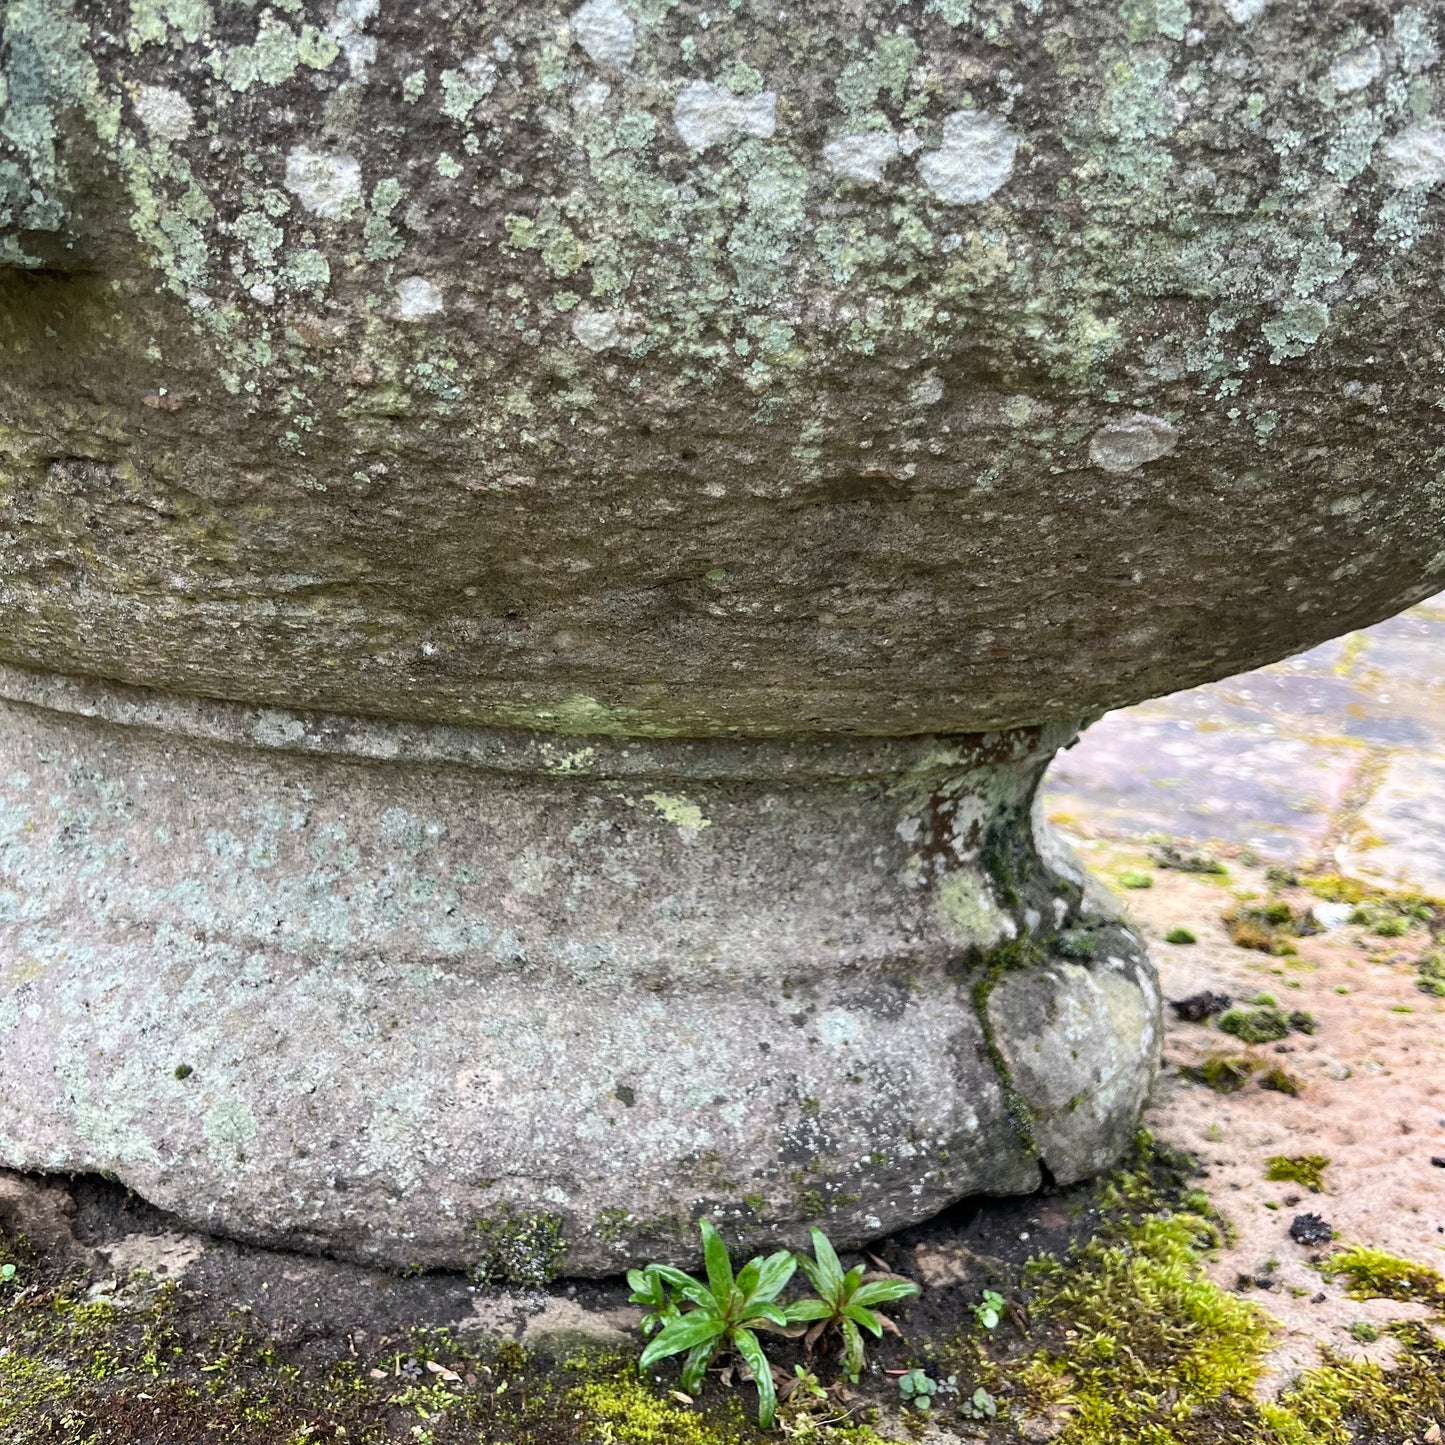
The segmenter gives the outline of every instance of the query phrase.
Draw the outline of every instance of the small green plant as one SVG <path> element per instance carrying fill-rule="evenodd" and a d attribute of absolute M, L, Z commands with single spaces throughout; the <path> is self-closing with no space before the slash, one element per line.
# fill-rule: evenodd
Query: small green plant
<path fill-rule="evenodd" d="M 942 1381 L 934 1380 L 921 1368 L 914 1368 L 901 1375 L 898 1380 L 899 1392 L 903 1405 L 919 1410 L 927 1410 L 932 1407 L 933 1397 L 940 1392 L 952 1392 L 957 1390 L 956 1376 L 951 1376 Z"/>
<path fill-rule="evenodd" d="M 1298 1184 L 1316 1193 L 1323 1189 L 1323 1172 L 1330 1162 L 1327 1157 L 1318 1155 L 1296 1156 L 1282 1156 L 1273 1156 L 1267 1160 L 1266 1179 L 1275 1182 L 1289 1182 Z"/>
<path fill-rule="evenodd" d="M 1192 931 L 1185 927 L 1176 927 L 1169 930 L 1165 935 L 1165 942 L 1176 945 L 1192 945 L 1197 943 L 1197 937 Z"/>
<path fill-rule="evenodd" d="M 864 1344 L 860 1327 L 880 1338 L 888 1321 L 875 1311 L 878 1305 L 916 1296 L 921 1292 L 915 1283 L 900 1278 L 865 1281 L 863 1267 L 856 1266 L 845 1274 L 831 1244 L 824 1233 L 816 1227 L 811 1230 L 814 1258 L 800 1256 L 797 1261 L 816 1292 L 816 1298 L 806 1298 L 786 1307 L 788 1322 L 812 1322 L 823 1330 L 837 1328 L 843 1340 L 843 1370 L 850 1380 L 856 1382 L 864 1365 Z"/>
<path fill-rule="evenodd" d="M 1118 883 L 1122 888 L 1140 890 L 1152 888 L 1154 880 L 1151 874 L 1139 870 L 1127 869 L 1120 872 L 1117 876 Z"/>
<path fill-rule="evenodd" d="M 968 1402 L 961 1407 L 962 1412 L 977 1420 L 994 1420 L 998 1413 L 997 1400 L 981 1384 L 974 1391 Z"/>
<path fill-rule="evenodd" d="M 1372 1343 L 1380 1339 L 1380 1330 L 1374 1323 L 1364 1320 L 1359 1320 L 1352 1325 L 1350 1332 L 1353 1338 L 1360 1343 Z"/>
<path fill-rule="evenodd" d="M 706 1369 L 719 1350 L 729 1347 L 737 1351 L 753 1375 L 759 1395 L 759 1425 L 770 1429 L 775 1419 L 777 1402 L 771 1367 L 756 1332 L 760 1329 L 786 1330 L 790 1319 L 777 1299 L 797 1269 L 798 1259 L 787 1250 L 751 1259 L 734 1275 L 727 1250 L 715 1227 L 706 1218 L 700 1222 L 708 1284 L 672 1267 L 654 1263 L 640 1274 L 652 1273 L 694 1308 L 668 1317 L 663 1310 L 653 1309 L 662 1327 L 642 1352 L 638 1368 L 644 1371 L 668 1356 L 685 1354 L 679 1385 L 690 1395 L 700 1388 Z"/>
<path fill-rule="evenodd" d="M 8 1262 L 0 1266 L 0 1283 L 12 1283 L 16 1279 L 17 1273 L 17 1266 L 13 1263 Z"/>
<path fill-rule="evenodd" d="M 644 1306 L 644 1313 L 638 1325 L 645 1338 L 677 1318 L 680 1313 L 656 1264 L 643 1269 L 634 1269 L 627 1272 L 627 1281 L 632 1290 L 628 1301 Z"/>
<path fill-rule="evenodd" d="M 981 1302 L 972 1306 L 972 1311 L 979 1325 L 986 1330 L 993 1331 L 1001 1321 L 1005 1310 L 1005 1301 L 1000 1294 L 992 1290 L 984 1290 Z"/>
<path fill-rule="evenodd" d="M 789 1398 L 794 1399 L 801 1397 L 808 1400 L 823 1401 L 828 1400 L 828 1392 L 821 1384 L 816 1375 L 802 1364 L 794 1366 L 795 1380 L 788 1391 Z"/>

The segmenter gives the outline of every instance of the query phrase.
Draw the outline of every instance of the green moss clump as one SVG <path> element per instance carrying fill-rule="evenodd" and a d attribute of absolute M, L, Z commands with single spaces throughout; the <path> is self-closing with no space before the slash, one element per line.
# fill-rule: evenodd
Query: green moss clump
<path fill-rule="evenodd" d="M 469 1273 L 474 1283 L 484 1284 L 540 1287 L 557 1277 L 566 1252 L 561 1222 L 557 1216 L 545 1213 L 525 1214 L 514 1212 L 505 1204 L 493 1217 L 477 1220 L 474 1227 L 480 1243 L 479 1257 Z"/>
<path fill-rule="evenodd" d="M 1184 927 L 1176 927 L 1171 929 L 1165 934 L 1164 938 L 1167 943 L 1178 945 L 1192 945 L 1197 943 L 1197 937 L 1192 931 Z"/>
<path fill-rule="evenodd" d="M 1099 1194 L 1101 1209 L 1124 1211 L 1107 1219 L 1101 1233 L 1060 1261 L 1046 1255 L 1025 1267 L 1025 1283 L 1037 1289 L 1030 1312 L 1048 1343 L 1011 1376 L 1010 1414 L 1044 1416 L 1056 1422 L 1053 1445 L 1348 1445 L 1423 1437 L 1431 1423 L 1445 1418 L 1445 1343 L 1424 1323 L 1386 1325 L 1401 1347 L 1390 1370 L 1325 1351 L 1322 1366 L 1303 1372 L 1276 1402 L 1253 1398 L 1273 1332 L 1267 1313 L 1210 1283 L 1202 1266 L 1221 1236 L 1204 1200 L 1159 1188 L 1147 1169 L 1133 1168 L 1116 1176 Z M 1421 1279 L 1438 1275 L 1370 1251 L 1345 1251 L 1333 1258 L 1340 1272 L 1354 1267 L 1376 1284 L 1409 1284 L 1419 1299 Z M 999 1393 L 1000 1369 L 995 1363 L 988 1387 Z M 1444 1289 L 1436 1309 L 1445 1318 Z"/>
<path fill-rule="evenodd" d="M 1355 906 L 1350 919 L 1351 923 L 1369 928 L 1376 935 L 1384 937 L 1402 937 L 1413 928 L 1430 921 L 1433 911 L 1425 901 L 1409 895 L 1378 895 L 1364 900 Z"/>
<path fill-rule="evenodd" d="M 1445 1420 L 1445 1346 L 1426 1325 L 1411 1322 L 1386 1326 L 1399 1345 L 1392 1368 L 1386 1370 L 1375 1364 L 1347 1359 L 1333 1351 L 1323 1349 L 1324 1365 L 1304 1372 L 1274 1405 L 1261 1406 L 1261 1432 L 1255 1439 L 1289 1445 L 1351 1445 L 1355 1442 L 1425 1439 L 1432 1424 Z"/>
<path fill-rule="evenodd" d="M 1260 903 L 1243 901 L 1222 915 L 1222 920 L 1236 946 L 1277 955 L 1295 954 L 1297 950 L 1291 939 L 1319 931 L 1307 914 L 1297 914 L 1285 899 L 1272 898 Z"/>
<path fill-rule="evenodd" d="M 1307 890 L 1322 901 L 1337 903 L 1359 904 L 1369 895 L 1370 889 L 1358 880 L 1346 877 L 1337 873 L 1325 873 L 1307 877 L 1303 882 Z"/>
<path fill-rule="evenodd" d="M 1278 1007 L 1267 1006 L 1247 1009 L 1231 1009 L 1219 1018 L 1220 1029 L 1248 1044 L 1256 1044 L 1280 1040 L 1288 1037 L 1291 1030 L 1288 1018 Z"/>
<path fill-rule="evenodd" d="M 722 1445 L 726 1440 L 748 1438 L 740 1412 L 736 1412 L 732 1430 L 719 1430 L 714 1423 L 675 1402 L 660 1396 L 629 1370 L 604 1379 L 592 1380 L 568 1392 L 583 1417 L 598 1422 L 601 1428 L 590 1437 L 614 1445 Z"/>
<path fill-rule="evenodd" d="M 1294 1010 L 1289 1013 L 1288 1022 L 1291 1029 L 1296 1032 L 1311 1036 L 1315 1035 L 1318 1031 L 1318 1021 L 1315 1015 L 1305 1010 Z"/>
<path fill-rule="evenodd" d="M 1329 1165 L 1329 1158 L 1320 1155 L 1290 1156 L 1278 1155 L 1268 1159 L 1266 1165 L 1266 1179 L 1276 1182 L 1292 1182 L 1317 1193 L 1323 1189 L 1323 1172 Z"/>
<path fill-rule="evenodd" d="M 1425 955 L 1418 964 L 1417 987 L 1423 992 L 1433 996 L 1445 998 L 1445 950 L 1437 949 Z"/>
<path fill-rule="evenodd" d="M 1037 1354 L 1022 1373 L 1033 1406 L 1067 1419 L 1055 1445 L 1171 1445 L 1182 1438 L 1173 1428 L 1197 1415 L 1215 1420 L 1221 1410 L 1232 1415 L 1246 1411 L 1271 1333 L 1262 1313 L 1211 1283 L 1201 1269 L 1204 1252 L 1222 1242 L 1216 1225 L 1202 1214 L 1184 1210 L 1157 1214 L 1108 1230 L 1060 1261 L 1044 1258 L 1030 1264 L 1026 1280 L 1038 1290 L 1031 1311 L 1040 1324 L 1066 1323 L 1074 1338 Z"/>
<path fill-rule="evenodd" d="M 1126 889 L 1139 890 L 1152 888 L 1154 880 L 1151 874 L 1139 870 L 1127 869 L 1117 873 L 1117 880 L 1120 886 Z"/>
<path fill-rule="evenodd" d="M 1096 936 L 1092 931 L 1085 929 L 1071 929 L 1063 932 L 1059 935 L 1055 945 L 1056 952 L 1062 957 L 1075 960 L 1086 961 L 1096 957 L 1098 945 Z"/>
<path fill-rule="evenodd" d="M 1206 1085 L 1216 1093 L 1225 1094 L 1235 1093 L 1245 1087 L 1257 1066 L 1252 1060 L 1244 1056 L 1213 1054 L 1197 1067 L 1184 1070 L 1185 1074 Z"/>
<path fill-rule="evenodd" d="M 1345 1277 L 1348 1295 L 1356 1299 L 1380 1298 L 1427 1302 L 1438 1308 L 1445 1307 L 1445 1278 L 1429 1267 L 1396 1257 L 1376 1249 L 1354 1245 L 1333 1255 L 1321 1265 L 1321 1271 L 1327 1279 Z"/>
<path fill-rule="evenodd" d="M 1261 1075 L 1259 1081 L 1261 1088 L 1294 1097 L 1299 1095 L 1304 1086 L 1302 1081 L 1282 1066 L 1276 1065 Z"/>

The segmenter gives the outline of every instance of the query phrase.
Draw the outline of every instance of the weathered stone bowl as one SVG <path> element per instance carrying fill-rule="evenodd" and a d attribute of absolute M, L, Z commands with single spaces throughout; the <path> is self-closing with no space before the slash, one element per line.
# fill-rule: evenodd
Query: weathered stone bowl
<path fill-rule="evenodd" d="M 1050 755 L 1101 710 L 1258 664 L 1409 605 L 1445 574 L 1441 56 L 1431 7 L 1337 0 L 808 0 L 533 0 L 480 4 L 29 0 L 8 7 L 0 60 L 0 1164 L 106 1173 L 219 1232 L 399 1264 L 475 1265 L 494 1277 L 609 1272 L 644 1254 L 685 1257 L 705 1210 L 739 1240 L 865 1239 L 970 1193 L 1080 1178 L 1114 1158 L 1130 1136 L 1158 1052 L 1157 996 L 1143 947 L 1030 810 Z"/>

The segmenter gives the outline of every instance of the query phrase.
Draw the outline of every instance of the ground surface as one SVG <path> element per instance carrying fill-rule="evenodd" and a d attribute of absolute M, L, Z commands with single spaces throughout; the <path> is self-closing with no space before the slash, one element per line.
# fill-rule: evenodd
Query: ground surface
<path fill-rule="evenodd" d="M 1166 1065 L 1145 1122 L 1159 1143 L 1110 1182 L 1021 1200 L 971 1202 L 879 1246 L 875 1261 L 921 1285 L 856 1388 L 784 1410 L 784 1430 L 803 1439 L 1054 1440 L 1063 1445 L 1346 1445 L 1351 1442 L 1434 1445 L 1445 1414 L 1445 913 L 1430 900 L 1445 893 L 1445 602 L 1271 669 L 1104 719 L 1053 771 L 1048 807 L 1147 934 L 1170 1000 L 1210 991 L 1295 1021 L 1283 1037 L 1250 1043 L 1221 1030 L 1219 1019 L 1168 1019 Z M 51 1184 L 0 1175 L 0 1435 L 8 1444 L 187 1445 L 205 1439 L 288 1445 L 314 1440 L 705 1445 L 750 1439 L 751 1384 L 713 1375 L 695 1407 L 673 1394 L 673 1366 L 636 1380 L 637 1312 L 620 1280 L 510 1292 L 441 1273 L 403 1279 L 331 1261 L 259 1251 L 195 1234 L 101 1180 Z M 896 1373 L 917 1365 L 945 1385 L 931 1414 L 901 1410 Z M 804 1364 L 828 1385 L 837 1368 L 791 1339 L 774 1348 L 782 1379 Z M 1009 1302 L 999 1325 L 984 1330 L 973 1311 L 991 1287 Z M 1313 1161 L 1317 1179 L 1269 1179 L 1275 1158 Z M 1300 1244 L 1290 1226 L 1308 1213 L 1326 1233 Z M 999 1418 L 975 1418 L 978 1387 Z M 1383 1251 L 1394 1264 L 1347 1252 L 1356 1245 Z"/>
<path fill-rule="evenodd" d="M 1054 764 L 1047 783 L 1048 810 L 1069 832 L 1139 840 L 1154 832 L 1251 849 L 1274 862 L 1312 862 L 1381 884 L 1445 897 L 1445 599 L 1445 593 L 1367 631 L 1352 633 L 1271 667 L 1109 714 Z"/>

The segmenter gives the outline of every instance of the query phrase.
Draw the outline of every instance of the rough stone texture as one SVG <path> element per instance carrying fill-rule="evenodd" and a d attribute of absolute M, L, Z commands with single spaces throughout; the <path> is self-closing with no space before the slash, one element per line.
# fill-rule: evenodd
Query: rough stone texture
<path fill-rule="evenodd" d="M 805 5 L 648 0 L 241 4 L 186 0 L 7 0 L 0 66 L 0 658 L 231 699 L 376 715 L 620 734 L 925 733 L 1069 720 L 1255 664 L 1396 611 L 1439 585 L 1445 561 L 1437 375 L 1442 364 L 1440 51 L 1432 7 L 1380 1 L 813 0 Z"/>
<path fill-rule="evenodd" d="M 1008 1192 L 1080 1177 L 1110 1162 L 1129 1131 L 1157 1051 L 1157 998 L 1142 951 L 1050 842 L 1041 858 L 1032 844 L 1031 795 L 1060 731 L 964 740 L 790 745 L 514 739 L 447 728 L 401 730 L 171 702 L 158 713 L 166 731 L 139 724 L 146 698 L 28 681 L 51 705 L 0 709 L 0 945 L 0 1161 L 16 1169 L 111 1172 L 148 1199 L 216 1232 L 399 1265 L 484 1266 L 494 1274 L 609 1273 L 644 1253 L 685 1259 L 695 1247 L 694 1216 L 709 1209 L 743 1242 L 802 1241 L 815 1220 L 841 1240 L 878 1235 L 975 1191 Z M 1046 948 L 1063 930 L 1097 939 L 1097 964 L 1053 968 Z M 1076 1047 L 1077 1058 L 1000 1067 L 1027 1045 L 1015 1030 Z M 361 752 L 379 734 L 398 750 L 387 764 Z"/>
<path fill-rule="evenodd" d="M 569 1269 L 614 1268 L 629 1248 L 679 1252 L 698 1208 L 718 1210 L 738 1236 L 796 1238 L 815 1215 L 852 1238 L 919 1216 L 971 1188 L 1019 1188 L 1102 1164 L 1124 1133 L 1158 1047 L 1148 964 L 1073 878 L 1039 857 L 1026 806 L 1047 753 L 1099 711 L 1267 660 L 1417 601 L 1445 574 L 1439 411 L 1443 65 L 1430 8 L 1371 0 L 819 0 L 797 5 L 654 0 L 371 1 L 5 0 L 0 90 L 0 662 L 12 666 L 0 727 L 6 814 L 1 1158 L 37 1168 L 106 1168 L 216 1228 L 399 1262 L 460 1262 L 484 1238 L 491 1266 L 562 1229 Z"/>

